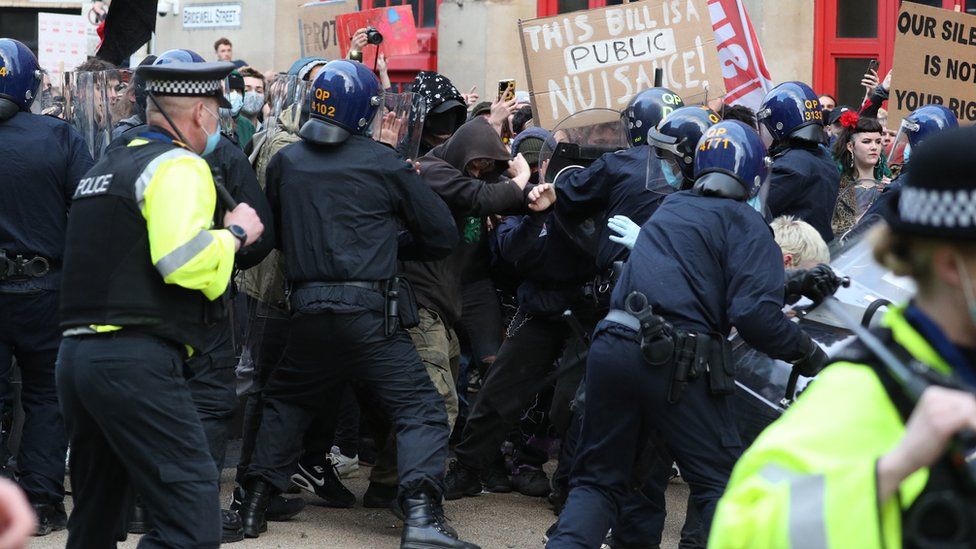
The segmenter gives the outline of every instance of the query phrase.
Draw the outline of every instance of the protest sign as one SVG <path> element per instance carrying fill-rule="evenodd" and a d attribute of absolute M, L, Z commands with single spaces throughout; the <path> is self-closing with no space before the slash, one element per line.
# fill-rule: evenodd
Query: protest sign
<path fill-rule="evenodd" d="M 941 104 L 953 110 L 962 125 L 976 121 L 976 65 L 976 16 L 905 2 L 897 21 L 891 91 L 888 102 L 889 127 L 896 127 L 903 118 L 919 107 L 929 104 Z"/>
<path fill-rule="evenodd" d="M 593 108 L 624 109 L 634 94 L 652 86 L 656 67 L 663 69 L 663 85 L 680 95 L 688 105 L 724 95 L 725 85 L 715 45 L 715 38 L 706 0 L 644 0 L 627 4 L 519 22 L 523 54 L 536 121 L 540 126 L 551 128 L 566 117 L 580 111 Z"/>
<path fill-rule="evenodd" d="M 337 59 L 343 56 L 337 33 L 337 17 L 341 15 L 355 12 L 358 8 L 356 0 L 334 0 L 326 2 L 310 2 L 302 5 L 299 17 L 301 53 L 301 57 L 312 56 L 323 57 L 330 60 Z"/>
<path fill-rule="evenodd" d="M 38 15 L 38 64 L 47 72 L 52 83 L 59 86 L 63 72 L 73 70 L 87 59 L 88 38 L 86 31 L 87 24 L 84 16 L 41 12 Z"/>
<path fill-rule="evenodd" d="M 369 45 L 363 49 L 363 63 L 370 67 L 374 65 L 377 52 L 381 53 L 388 58 L 395 55 L 405 55 L 414 54 L 419 51 L 415 21 L 411 4 L 391 7 L 373 9 L 337 16 L 337 33 L 342 55 L 347 55 L 351 39 L 357 29 L 372 27 L 382 34 L 384 40 L 379 46 Z"/>

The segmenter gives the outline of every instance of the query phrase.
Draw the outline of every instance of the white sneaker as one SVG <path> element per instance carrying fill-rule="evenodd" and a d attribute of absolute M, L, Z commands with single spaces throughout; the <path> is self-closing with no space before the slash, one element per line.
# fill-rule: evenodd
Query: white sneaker
<path fill-rule="evenodd" d="M 333 446 L 328 457 L 331 462 L 334 466 L 340 478 L 359 478 L 359 460 L 358 455 L 353 457 L 348 457 L 342 454 L 337 446 Z"/>

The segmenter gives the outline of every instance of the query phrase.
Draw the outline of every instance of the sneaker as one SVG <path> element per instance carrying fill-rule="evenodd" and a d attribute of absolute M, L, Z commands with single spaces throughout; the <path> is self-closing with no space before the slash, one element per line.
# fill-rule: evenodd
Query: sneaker
<path fill-rule="evenodd" d="M 221 510 L 222 520 L 222 524 L 221 543 L 232 543 L 241 541 L 245 538 L 244 533 L 243 524 L 241 518 L 236 511 L 228 510 Z"/>
<path fill-rule="evenodd" d="M 463 497 L 467 497 L 479 495 L 482 490 L 482 485 L 477 472 L 473 469 L 467 467 L 455 460 L 450 463 L 449 468 L 444 480 L 445 491 L 444 495 L 444 499 L 449 500 L 455 500 Z"/>
<path fill-rule="evenodd" d="M 291 477 L 292 483 L 307 491 L 316 495 L 324 501 L 326 506 L 340 508 L 352 508 L 355 504 L 356 498 L 341 482 L 331 462 L 326 459 L 318 463 L 311 462 L 303 458 L 299 462 L 296 472 Z"/>
<path fill-rule="evenodd" d="M 294 517 L 304 509 L 305 505 L 305 501 L 300 498 L 285 498 L 279 495 L 271 498 L 266 514 L 266 520 L 278 522 L 287 521 Z M 242 486 L 237 486 L 233 492 L 230 510 L 239 513 L 245 497 L 245 493 Z"/>
<path fill-rule="evenodd" d="M 554 534 L 558 526 L 558 520 L 552 524 L 548 527 L 546 531 L 543 535 L 543 544 L 547 544 L 552 535 Z"/>
<path fill-rule="evenodd" d="M 549 480 L 544 471 L 539 469 L 523 467 L 512 478 L 512 487 L 521 494 L 531 497 L 545 497 L 549 495 L 550 491 L 550 485 Z"/>
<path fill-rule="evenodd" d="M 358 455 L 351 457 L 342 454 L 338 446 L 333 446 L 328 457 L 335 467 L 339 478 L 358 478 L 359 474 L 359 459 Z"/>
<path fill-rule="evenodd" d="M 495 467 L 491 467 L 485 474 L 482 479 L 485 489 L 490 492 L 497 493 L 508 493 L 512 491 L 513 485 L 506 471 L 503 469 Z"/>
<path fill-rule="evenodd" d="M 36 536 L 45 536 L 53 532 L 63 530 L 66 528 L 67 517 L 63 503 L 51 504 L 41 504 L 32 504 L 37 520 L 37 529 L 34 534 Z"/>

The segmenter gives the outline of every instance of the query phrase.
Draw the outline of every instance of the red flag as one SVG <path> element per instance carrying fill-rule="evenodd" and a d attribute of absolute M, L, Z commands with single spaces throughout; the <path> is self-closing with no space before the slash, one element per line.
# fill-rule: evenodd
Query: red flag
<path fill-rule="evenodd" d="M 773 86 L 757 36 L 741 0 L 709 0 L 708 5 L 720 61 L 727 91 L 726 103 L 744 105 L 753 109 L 758 109 L 766 92 Z"/>

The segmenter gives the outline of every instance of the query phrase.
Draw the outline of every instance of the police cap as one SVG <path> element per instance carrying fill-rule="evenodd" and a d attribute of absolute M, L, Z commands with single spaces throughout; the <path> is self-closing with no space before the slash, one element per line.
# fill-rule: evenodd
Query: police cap
<path fill-rule="evenodd" d="M 145 80 L 147 93 L 157 96 L 198 97 L 212 97 L 217 100 L 221 107 L 230 108 L 230 104 L 224 96 L 223 87 L 223 81 L 235 67 L 231 62 L 207 63 L 176 62 L 160 65 L 141 66 L 137 68 L 137 74 Z"/>

